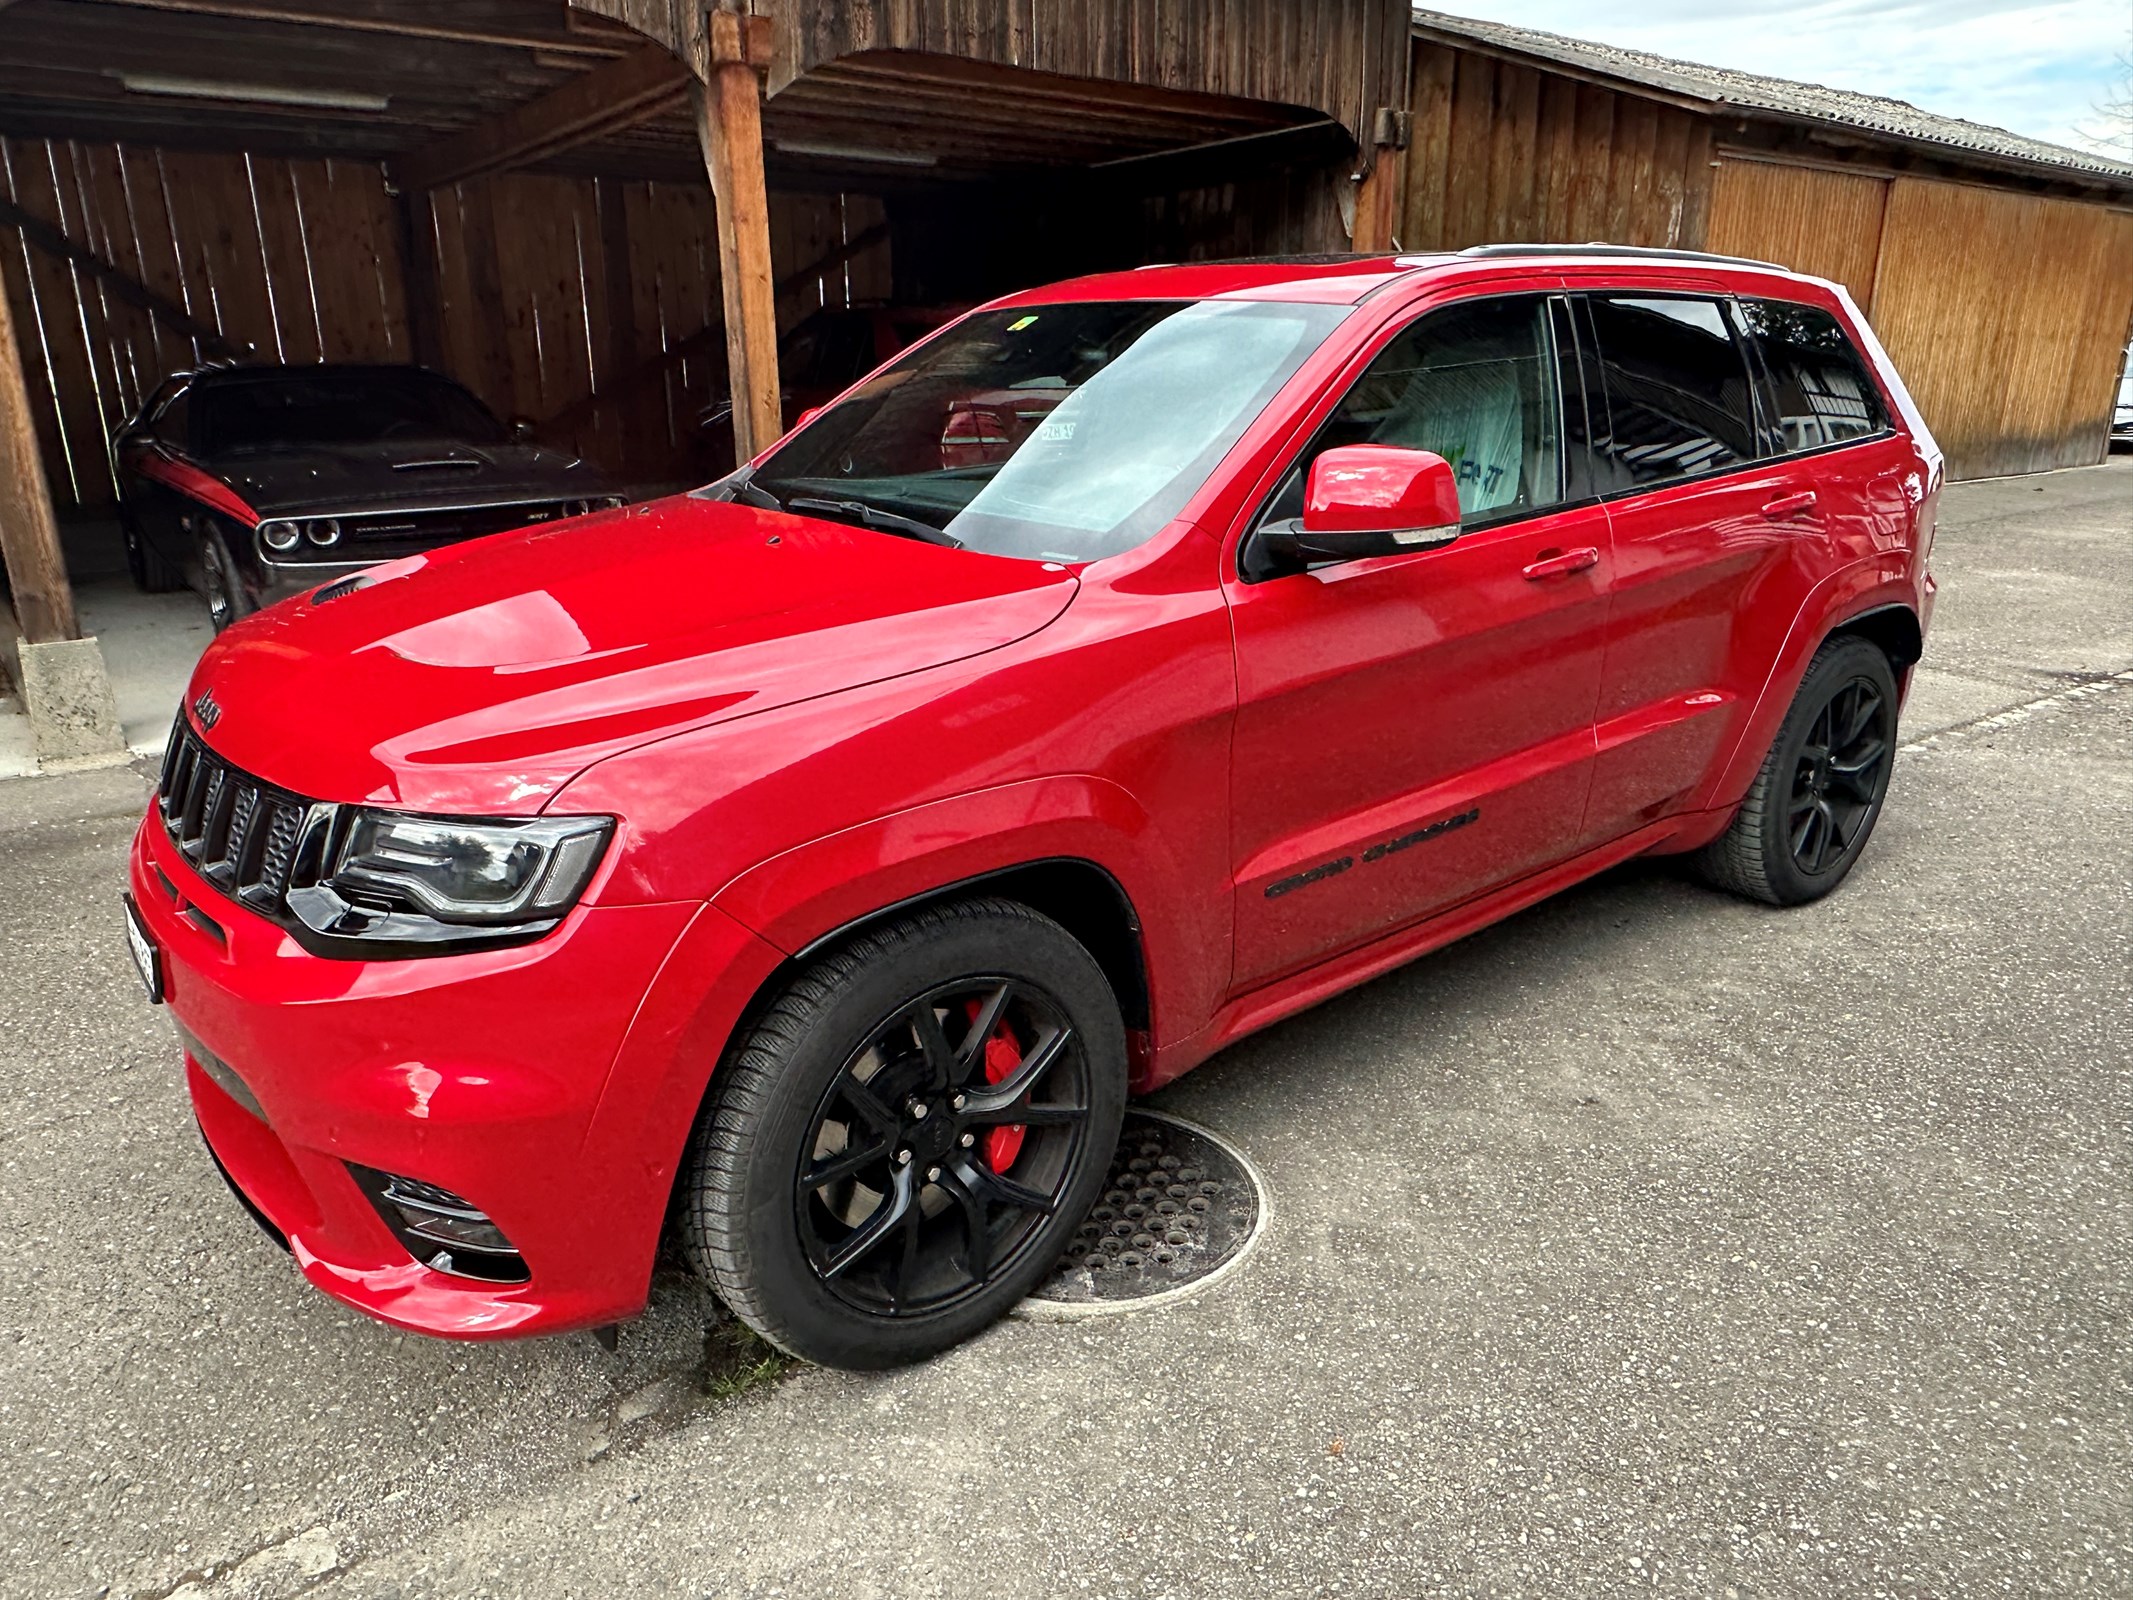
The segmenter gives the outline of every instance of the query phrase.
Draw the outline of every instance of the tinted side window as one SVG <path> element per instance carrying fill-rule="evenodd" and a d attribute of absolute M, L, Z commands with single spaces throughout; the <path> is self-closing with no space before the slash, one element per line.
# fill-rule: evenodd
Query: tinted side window
<path fill-rule="evenodd" d="M 1325 449 L 1365 442 L 1434 451 L 1453 466 L 1464 520 L 1474 526 L 1500 521 L 1561 502 L 1559 415 L 1545 298 L 1534 296 L 1475 301 L 1427 314 L 1396 336 L 1359 377 L 1285 478 L 1263 521 L 1299 517 L 1309 465 Z"/>
<path fill-rule="evenodd" d="M 1598 490 L 1603 493 L 1726 470 L 1758 456 L 1753 394 L 1744 352 L 1720 301 L 1705 298 L 1594 296 L 1588 302 L 1607 405 L 1605 431 L 1596 423 L 1591 447 Z"/>
<path fill-rule="evenodd" d="M 1791 453 L 1870 436 L 1889 427 L 1885 409 L 1862 360 L 1834 316 L 1818 308 L 1773 301 L 1743 301 L 1738 308 L 1747 332 L 1757 342 L 1773 398 L 1779 450 Z"/>

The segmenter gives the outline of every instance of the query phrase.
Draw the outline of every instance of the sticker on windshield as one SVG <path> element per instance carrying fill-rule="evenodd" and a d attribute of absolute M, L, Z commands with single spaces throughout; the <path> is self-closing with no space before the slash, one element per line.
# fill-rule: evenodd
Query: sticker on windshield
<path fill-rule="evenodd" d="M 1045 421 L 1038 430 L 1038 437 L 1045 442 L 1067 442 L 1073 439 L 1075 431 L 1075 422 L 1071 419 L 1062 421 L 1054 419 Z"/>
<path fill-rule="evenodd" d="M 1017 333 L 1026 329 L 1034 324 L 1039 318 L 1033 314 L 1017 319 L 1009 324 L 1006 331 L 1010 333 Z"/>

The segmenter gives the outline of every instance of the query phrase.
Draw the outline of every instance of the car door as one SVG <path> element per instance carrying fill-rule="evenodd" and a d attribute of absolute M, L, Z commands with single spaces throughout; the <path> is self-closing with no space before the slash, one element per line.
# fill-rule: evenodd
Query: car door
<path fill-rule="evenodd" d="M 1774 650 L 1761 638 L 1760 621 L 1780 614 L 1789 626 L 1803 555 L 1801 540 L 1822 526 L 1813 477 L 1791 461 L 1766 459 L 1753 370 L 1730 304 L 1722 294 L 1629 290 L 1580 296 L 1576 323 L 1587 376 L 1594 486 L 1606 500 L 1614 560 L 1605 662 L 1597 712 L 1597 756 L 1581 842 L 1590 845 L 1621 836 L 1684 806 L 1753 710 Z"/>
<path fill-rule="evenodd" d="M 1248 532 L 1230 589 L 1240 694 L 1232 773 L 1237 988 L 1271 980 L 1528 873 L 1569 852 L 1585 800 L 1604 635 L 1607 532 L 1600 506 L 1565 501 L 1555 297 L 1533 294 L 1461 301 L 1426 313 L 1389 335 L 1295 457 L 1257 519 L 1262 524 L 1299 513 L 1308 465 L 1326 447 L 1369 442 L 1432 450 L 1452 463 L 1460 486 L 1463 532 L 1436 549 L 1291 570 L 1259 571 Z"/>

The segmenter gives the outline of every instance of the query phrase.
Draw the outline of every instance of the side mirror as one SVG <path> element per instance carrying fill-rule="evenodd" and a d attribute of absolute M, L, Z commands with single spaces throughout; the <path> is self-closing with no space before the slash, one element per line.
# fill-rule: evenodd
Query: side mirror
<path fill-rule="evenodd" d="M 827 409 L 827 405 L 818 405 L 802 411 L 793 425 L 793 431 L 806 427 L 818 417 Z"/>
<path fill-rule="evenodd" d="M 1449 463 L 1436 453 L 1397 446 L 1353 445 L 1326 450 L 1311 464 L 1302 519 L 1261 529 L 1269 555 L 1304 561 L 1349 560 L 1435 548 L 1458 538 L 1461 516 L 1454 473 Z"/>

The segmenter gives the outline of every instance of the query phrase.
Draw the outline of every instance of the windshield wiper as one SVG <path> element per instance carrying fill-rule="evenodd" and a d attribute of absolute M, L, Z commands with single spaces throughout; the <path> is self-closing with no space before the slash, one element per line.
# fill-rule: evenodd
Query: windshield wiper
<path fill-rule="evenodd" d="M 751 477 L 743 477 L 730 485 L 731 498 L 766 509 L 783 510 L 786 506 L 776 495 L 754 483 Z"/>
<path fill-rule="evenodd" d="M 784 509 L 791 512 L 810 512 L 858 522 L 876 530 L 899 534 L 933 544 L 951 548 L 962 548 L 962 542 L 942 529 L 920 520 L 881 509 L 859 500 L 809 497 L 801 496 L 786 501 Z"/>

